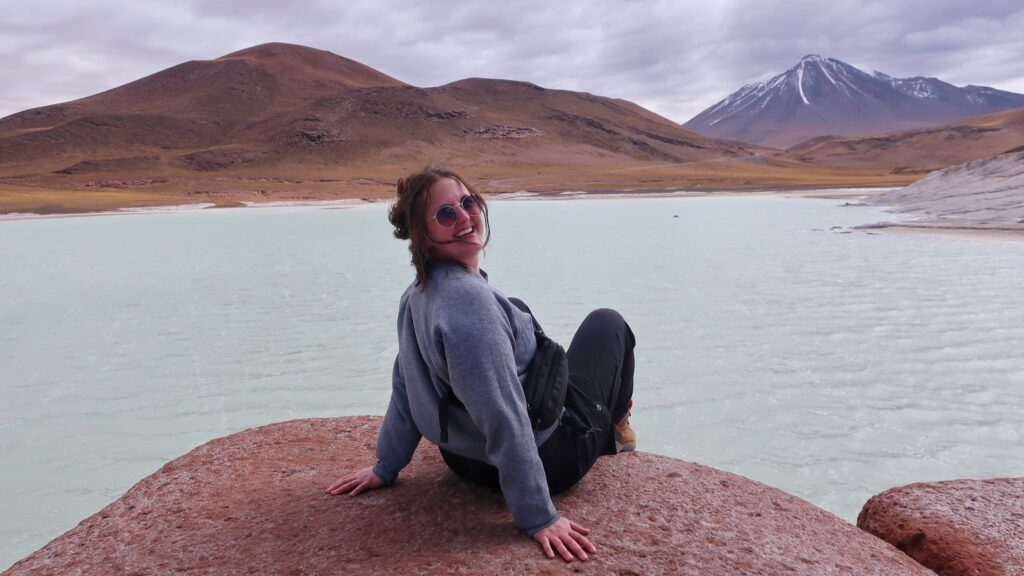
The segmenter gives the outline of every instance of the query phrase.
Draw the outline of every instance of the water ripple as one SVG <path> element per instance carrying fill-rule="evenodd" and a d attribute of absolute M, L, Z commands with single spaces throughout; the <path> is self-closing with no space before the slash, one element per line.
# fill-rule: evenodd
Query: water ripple
<path fill-rule="evenodd" d="M 565 343 L 588 311 L 601 305 L 619 309 L 638 337 L 635 423 L 644 449 L 723 468 L 783 488 L 851 520 L 868 497 L 895 484 L 952 478 L 1024 475 L 1024 352 L 1024 244 L 910 236 L 819 234 L 815 230 L 881 220 L 874 208 L 836 208 L 828 202 L 769 198 L 686 199 L 495 203 L 492 218 L 495 232 L 484 264 L 496 286 L 529 302 L 550 334 Z M 395 304 L 411 277 L 406 248 L 392 238 L 381 206 L 348 210 L 231 211 L 3 222 L 0 246 L 5 274 L 0 276 L 0 487 L 6 495 L 0 514 L 0 566 L 11 563 L 106 504 L 160 465 L 209 439 L 252 426 L 294 418 L 383 413 L 387 405 L 395 343 Z"/>

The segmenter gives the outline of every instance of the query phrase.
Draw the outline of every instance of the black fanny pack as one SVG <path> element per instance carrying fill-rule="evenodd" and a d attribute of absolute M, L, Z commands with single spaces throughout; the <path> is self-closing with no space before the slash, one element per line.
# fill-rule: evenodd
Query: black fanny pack
<path fill-rule="evenodd" d="M 569 378 L 567 357 L 563 347 L 547 336 L 534 317 L 533 322 L 537 348 L 528 369 L 527 377 L 522 385 L 527 405 L 528 416 L 534 429 L 539 430 L 545 429 L 557 421 L 563 410 Z M 464 409 L 464 405 L 456 396 L 450 387 L 447 393 L 439 402 L 439 424 L 442 444 L 448 442 L 448 412 L 451 406 Z"/>

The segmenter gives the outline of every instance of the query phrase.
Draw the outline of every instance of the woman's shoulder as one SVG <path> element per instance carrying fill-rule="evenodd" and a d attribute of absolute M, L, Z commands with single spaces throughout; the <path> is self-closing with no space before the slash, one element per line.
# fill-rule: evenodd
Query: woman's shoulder
<path fill-rule="evenodd" d="M 494 298 L 495 290 L 491 288 L 484 276 L 476 272 L 467 269 L 459 265 L 438 266 L 431 270 L 428 284 L 423 291 L 437 299 L 446 301 L 455 298 Z"/>
<path fill-rule="evenodd" d="M 489 318 L 499 320 L 502 315 L 501 294 L 491 286 L 482 275 L 459 266 L 447 266 L 440 269 L 432 270 L 428 284 L 420 291 L 410 294 L 410 305 L 428 311 L 430 316 L 437 322 L 448 320 L 455 323 L 466 321 L 485 321 Z"/>
<path fill-rule="evenodd" d="M 477 305 L 487 301 L 493 301 L 501 294 L 489 285 L 485 277 L 459 266 L 435 266 L 429 272 L 427 282 L 422 284 L 412 283 L 400 297 L 400 310 L 410 307 L 421 309 L 430 309 L 456 307 L 460 304 L 467 305 L 471 303 Z"/>

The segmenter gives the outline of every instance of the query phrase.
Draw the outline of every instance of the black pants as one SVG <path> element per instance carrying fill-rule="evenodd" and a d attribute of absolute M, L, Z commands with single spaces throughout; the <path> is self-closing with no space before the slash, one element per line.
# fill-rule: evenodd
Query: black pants
<path fill-rule="evenodd" d="M 598 309 L 589 314 L 576 332 L 567 351 L 570 377 L 564 413 L 554 432 L 538 449 L 544 467 L 550 494 L 558 494 L 572 487 L 587 473 L 599 456 L 616 453 L 612 425 L 626 415 L 633 390 L 634 356 L 635 338 L 630 328 L 619 313 L 610 309 Z M 441 454 L 448 467 L 461 477 L 477 484 L 500 488 L 498 470 L 492 465 L 446 451 L 442 447 Z M 512 298 L 514 304 L 528 313 L 530 309 L 519 300 Z"/>

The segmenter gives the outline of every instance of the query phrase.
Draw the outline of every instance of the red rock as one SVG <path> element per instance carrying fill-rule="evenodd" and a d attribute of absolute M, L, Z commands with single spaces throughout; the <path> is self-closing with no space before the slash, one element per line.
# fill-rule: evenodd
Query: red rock
<path fill-rule="evenodd" d="M 515 528 L 500 493 L 467 484 L 448 471 L 435 448 L 424 443 L 395 486 L 354 497 L 325 495 L 324 488 L 347 470 L 372 464 L 379 417 L 355 417 L 294 421 L 257 428 L 212 441 L 171 462 L 129 490 L 124 496 L 11 568 L 5 574 L 226 574 L 571 574 L 793 574 L 922 575 L 930 573 L 881 540 L 796 497 L 739 476 L 679 460 L 642 453 L 604 457 L 575 489 L 554 500 L 559 511 L 590 529 L 598 551 L 587 563 L 545 559 L 537 545 Z"/>
<path fill-rule="evenodd" d="M 858 526 L 901 549 L 920 563 L 943 576 L 1004 576 L 1024 574 L 1024 477 L 986 480 L 963 480 L 929 483 L 917 483 L 891 489 L 873 497 L 865 504 L 858 518 Z"/>

